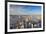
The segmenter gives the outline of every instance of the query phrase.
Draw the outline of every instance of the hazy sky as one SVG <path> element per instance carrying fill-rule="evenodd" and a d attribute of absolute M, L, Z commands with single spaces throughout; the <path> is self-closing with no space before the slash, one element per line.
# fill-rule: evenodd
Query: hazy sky
<path fill-rule="evenodd" d="M 10 5 L 10 15 L 29 15 L 36 14 L 40 15 L 41 13 L 41 6 L 37 6 L 27 5 Z"/>

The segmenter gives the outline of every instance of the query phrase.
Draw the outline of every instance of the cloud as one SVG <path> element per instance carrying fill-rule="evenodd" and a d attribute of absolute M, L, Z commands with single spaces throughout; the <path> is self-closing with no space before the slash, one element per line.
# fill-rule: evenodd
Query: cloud
<path fill-rule="evenodd" d="M 10 10 L 10 15 L 28 15 L 37 14 L 41 14 L 39 13 L 40 11 L 38 7 L 36 7 L 32 6 L 34 7 L 32 8 L 28 6 L 28 9 L 26 6 L 20 5 L 11 5 Z M 34 10 L 34 8 L 35 8 L 35 9 Z M 32 10 L 31 11 L 31 9 L 32 9 Z M 36 11 L 36 9 L 37 9 L 37 10 Z"/>

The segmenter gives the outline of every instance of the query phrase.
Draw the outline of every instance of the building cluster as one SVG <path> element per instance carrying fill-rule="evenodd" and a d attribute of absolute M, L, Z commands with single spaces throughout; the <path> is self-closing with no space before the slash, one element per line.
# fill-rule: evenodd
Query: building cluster
<path fill-rule="evenodd" d="M 11 15 L 10 18 L 10 29 L 19 29 L 30 28 L 40 28 L 41 26 L 41 17 L 39 16 L 29 16 L 25 15 L 27 16 L 23 15 L 24 16 L 20 15 L 20 16 L 15 15 Z"/>

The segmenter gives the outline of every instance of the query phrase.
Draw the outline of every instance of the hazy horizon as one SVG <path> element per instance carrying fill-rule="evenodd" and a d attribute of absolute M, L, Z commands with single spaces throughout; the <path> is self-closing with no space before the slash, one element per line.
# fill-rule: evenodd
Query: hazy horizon
<path fill-rule="evenodd" d="M 10 5 L 10 15 L 41 15 L 41 6 L 37 6 L 25 5 Z"/>

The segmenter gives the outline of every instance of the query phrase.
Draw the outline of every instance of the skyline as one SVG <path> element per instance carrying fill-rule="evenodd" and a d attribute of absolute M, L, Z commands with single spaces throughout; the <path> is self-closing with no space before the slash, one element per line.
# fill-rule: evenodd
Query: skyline
<path fill-rule="evenodd" d="M 41 6 L 37 6 L 27 5 L 10 5 L 10 15 L 30 15 L 35 14 L 40 15 L 41 13 Z"/>

